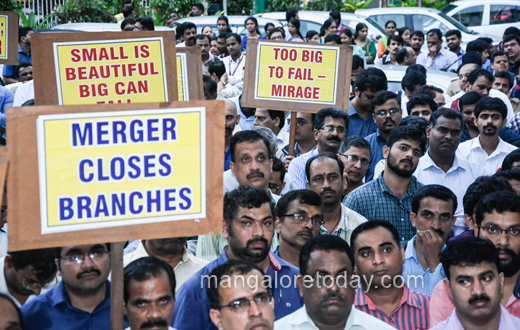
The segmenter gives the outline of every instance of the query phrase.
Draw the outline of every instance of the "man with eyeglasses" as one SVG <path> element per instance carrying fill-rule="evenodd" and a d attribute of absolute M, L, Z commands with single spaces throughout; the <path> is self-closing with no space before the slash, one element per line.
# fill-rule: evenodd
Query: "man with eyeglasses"
<path fill-rule="evenodd" d="M 383 148 L 386 144 L 388 137 L 391 132 L 399 123 L 402 117 L 402 112 L 399 103 L 397 94 L 389 91 L 381 91 L 377 93 L 372 101 L 374 112 L 372 116 L 378 128 L 376 132 L 366 137 L 366 140 L 370 143 L 372 152 L 370 161 L 371 165 L 369 167 L 365 178 L 365 182 L 371 181 L 373 179 L 375 166 L 383 157 Z"/>
<path fill-rule="evenodd" d="M 454 230 L 456 236 L 468 228 L 464 219 L 463 198 L 469 186 L 479 177 L 485 175 L 484 168 L 479 164 L 470 162 L 456 155 L 456 153 L 462 135 L 463 117 L 461 113 L 452 109 L 444 108 L 435 111 L 431 117 L 430 124 L 429 150 L 420 158 L 418 166 L 414 174 L 418 181 L 426 185 L 433 184 L 439 184 L 448 188 L 457 196 L 458 207 L 455 213 L 456 220 Z"/>
<path fill-rule="evenodd" d="M 345 196 L 362 185 L 364 184 L 363 180 L 366 175 L 369 165 L 370 167 L 371 149 L 370 143 L 363 138 L 356 136 L 352 136 L 346 138 L 342 143 L 338 152 L 338 156 L 342 161 L 345 167 L 343 172 L 344 188 L 343 195 Z"/>
<path fill-rule="evenodd" d="M 345 139 L 349 125 L 349 116 L 343 110 L 335 108 L 324 108 L 317 113 L 315 118 L 314 139 L 318 142 L 316 146 L 308 152 L 293 160 L 290 164 L 288 170 L 288 174 L 291 178 L 295 189 L 307 189 L 306 163 L 309 159 L 319 154 L 328 152 L 337 153 L 339 149 L 341 142 Z"/>
<path fill-rule="evenodd" d="M 520 318 L 520 197 L 512 191 L 496 191 L 485 196 L 477 203 L 475 215 L 475 225 L 473 229 L 474 236 L 489 240 L 498 248 L 499 256 L 498 273 L 504 273 L 503 292 L 500 303 L 511 314 Z M 452 297 L 448 291 L 449 282 L 445 279 L 437 285 L 432 294 L 430 307 L 431 327 L 447 319 L 455 308 Z M 446 279 L 446 271 L 443 266 L 441 270 Z"/>
<path fill-rule="evenodd" d="M 343 194 L 343 179 L 344 165 L 342 161 L 338 159 L 337 155 L 332 153 L 325 153 L 311 158 L 307 163 L 306 168 L 306 172 L 308 179 L 308 188 L 320 195 L 323 202 L 323 223 L 320 228 L 320 234 L 330 234 L 338 236 L 349 242 L 353 230 L 359 225 L 367 221 L 366 218 L 348 208 L 341 203 Z"/>
<path fill-rule="evenodd" d="M 295 142 L 294 156 L 288 156 L 289 152 L 289 144 L 285 145 L 283 148 L 279 149 L 276 155 L 282 162 L 285 162 L 286 169 L 288 169 L 290 163 L 293 159 L 298 157 L 310 151 L 316 146 L 317 142 L 314 137 L 314 130 L 315 120 L 316 114 L 312 113 L 302 112 L 297 112 L 297 118 L 296 127 L 294 136 Z M 290 127 L 291 124 L 290 117 L 287 124 Z"/>
<path fill-rule="evenodd" d="M 516 75 L 520 74 L 519 73 L 520 67 L 520 36 L 514 35 L 509 35 L 505 37 L 503 43 L 504 47 L 504 51 L 509 55 L 509 60 L 510 62 L 509 67 L 509 71 Z"/>
<path fill-rule="evenodd" d="M 354 303 L 357 283 L 352 279 L 355 263 L 354 254 L 346 241 L 334 235 L 320 235 L 308 241 L 302 249 L 300 257 L 300 273 L 297 278 L 297 283 L 304 301 L 304 306 L 295 312 L 275 322 L 274 330 L 358 329 L 368 329 L 389 330 L 394 328 L 372 316 L 356 309 Z"/>
<path fill-rule="evenodd" d="M 40 249 L 36 250 L 31 250 L 10 252 L 5 257 L 0 259 L 0 293 L 4 293 L 11 297 L 18 307 L 33 299 L 40 294 L 43 287 L 54 279 L 56 274 L 57 269 L 54 260 L 54 252 L 50 249 Z"/>
<path fill-rule="evenodd" d="M 208 286 L 206 291 L 211 308 L 209 314 L 212 322 L 218 329 L 233 330 L 246 330 L 257 329 L 272 330 L 275 317 L 274 308 L 274 300 L 266 281 L 264 281 L 265 272 L 255 264 L 242 260 L 230 260 L 214 269 L 209 276 Z"/>
<path fill-rule="evenodd" d="M 95 329 L 104 330 L 110 330 L 110 283 L 107 279 L 110 272 L 110 244 L 98 244 L 67 246 L 55 249 L 55 261 L 62 279 L 58 286 L 30 301 L 21 308 L 26 329 L 39 330 L 60 330 L 64 329 L 73 330 Z"/>

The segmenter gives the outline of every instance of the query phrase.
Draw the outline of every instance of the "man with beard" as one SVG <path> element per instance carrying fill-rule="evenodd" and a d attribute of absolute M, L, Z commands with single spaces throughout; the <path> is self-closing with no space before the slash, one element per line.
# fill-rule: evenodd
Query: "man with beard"
<path fill-rule="evenodd" d="M 409 289 L 401 276 L 404 262 L 404 248 L 400 245 L 398 232 L 393 225 L 386 221 L 374 220 L 358 226 L 352 234 L 351 243 L 355 258 L 357 273 L 360 277 L 361 285 L 356 291 L 355 305 L 357 309 L 369 314 L 400 330 L 415 329 L 429 329 L 429 318 L 428 313 L 430 300 L 428 296 L 413 291 Z"/>
<path fill-rule="evenodd" d="M 433 289 L 432 284 L 432 279 L 435 271 L 440 262 L 439 257 L 440 253 L 444 247 L 456 220 L 454 215 L 457 208 L 457 199 L 453 192 L 444 186 L 433 184 L 422 187 L 414 194 L 412 202 L 412 211 L 410 215 L 412 226 L 417 230 L 417 234 L 407 243 L 405 251 L 405 262 L 403 272 L 403 277 L 411 290 L 430 296 Z"/>
<path fill-rule="evenodd" d="M 500 99 L 491 97 L 485 97 L 476 103 L 474 114 L 475 118 L 474 122 L 480 134 L 475 138 L 462 143 L 457 150 L 457 156 L 467 160 L 467 161 L 483 165 L 485 175 L 493 175 L 501 165 L 504 159 L 509 153 L 517 148 L 503 141 L 499 136 L 500 131 L 505 125 L 507 121 L 507 110 L 506 106 Z"/>
<path fill-rule="evenodd" d="M 195 40 L 197 35 L 197 31 L 196 26 L 194 23 L 190 22 L 184 22 L 181 29 L 182 33 L 181 38 L 183 42 L 176 45 L 176 47 L 180 47 L 195 46 Z"/>
<path fill-rule="evenodd" d="M 345 167 L 343 175 L 344 179 L 344 185 L 348 186 L 344 188 L 344 196 L 348 195 L 351 192 L 362 185 L 364 184 L 363 180 L 370 164 L 371 150 L 370 144 L 363 138 L 356 136 L 352 136 L 345 139 L 342 143 L 338 152 L 338 156 L 342 160 Z"/>
<path fill-rule="evenodd" d="M 398 126 L 389 134 L 387 146 L 383 147 L 383 155 L 386 160 L 385 169 L 382 175 L 352 192 L 344 198 L 343 204 L 347 207 L 360 214 L 369 220 L 386 220 L 393 224 L 398 230 L 402 244 L 409 240 L 415 235 L 415 231 L 410 221 L 410 212 L 412 205 L 412 198 L 415 192 L 423 186 L 412 174 L 418 165 L 419 159 L 424 153 L 426 146 L 426 135 L 424 131 L 415 126 Z"/>
<path fill-rule="evenodd" d="M 460 43 L 462 42 L 462 37 L 461 32 L 457 29 L 446 31 L 445 36 L 447 44 L 447 45 L 450 51 L 457 55 L 458 59 L 459 59 L 458 64 L 461 65 L 462 63 L 462 57 L 466 52 L 466 50 L 465 50 L 460 47 Z"/>
<path fill-rule="evenodd" d="M 343 192 L 343 179 L 344 165 L 342 161 L 338 159 L 337 154 L 325 153 L 314 157 L 309 160 L 306 165 L 306 172 L 308 179 L 307 188 L 319 194 L 323 202 L 323 223 L 320 230 L 321 234 L 330 234 L 338 236 L 349 242 L 353 230 L 359 225 L 367 221 L 366 218 L 348 208 L 341 203 Z"/>
<path fill-rule="evenodd" d="M 455 155 L 459 144 L 461 136 L 463 118 L 461 114 L 453 109 L 441 108 L 433 113 L 430 123 L 430 134 L 428 151 L 420 160 L 417 168 L 414 174 L 418 181 L 426 185 L 433 184 L 439 184 L 448 188 L 457 196 L 457 202 L 458 206 L 455 212 L 456 220 L 454 230 L 456 236 L 468 228 L 464 219 L 463 198 L 469 185 L 475 181 L 478 177 L 485 175 L 483 167 L 478 164 L 469 162 Z"/>
<path fill-rule="evenodd" d="M 318 142 L 316 146 L 308 152 L 293 160 L 290 164 L 288 169 L 288 173 L 294 185 L 295 189 L 307 189 L 306 163 L 309 159 L 319 154 L 328 152 L 331 153 L 337 153 L 341 143 L 345 139 L 349 125 L 349 116 L 343 110 L 335 108 L 324 108 L 317 113 L 315 118 L 314 139 Z"/>
<path fill-rule="evenodd" d="M 391 132 L 399 123 L 402 117 L 402 113 L 397 94 L 389 91 L 380 91 L 375 96 L 372 102 L 374 110 L 372 116 L 378 128 L 376 132 L 366 137 L 366 140 L 370 143 L 372 152 L 369 167 L 365 178 L 365 182 L 371 181 L 373 179 L 375 166 L 383 157 L 383 148 L 386 144 L 388 137 Z"/>
<path fill-rule="evenodd" d="M 275 253 L 281 258 L 299 268 L 299 257 L 301 249 L 306 242 L 311 238 L 320 234 L 320 228 L 323 224 L 323 209 L 322 200 L 317 193 L 309 190 L 293 190 L 286 194 L 278 201 L 276 213 L 275 229 L 279 237 L 279 245 Z"/>
<path fill-rule="evenodd" d="M 506 308 L 500 305 L 501 297 L 505 296 L 504 279 L 505 274 L 500 271 L 499 252 L 489 241 L 474 237 L 467 237 L 456 241 L 443 252 L 441 258 L 442 263 L 446 270 L 448 279 L 444 281 L 449 289 L 449 294 L 455 304 L 455 308 L 447 320 L 432 328 L 436 330 L 453 329 L 490 329 L 507 330 L 520 328 L 520 319 L 511 315 Z"/>
<path fill-rule="evenodd" d="M 110 283 L 107 279 L 110 271 L 110 244 L 92 244 L 86 245 L 67 246 L 55 249 L 56 257 L 55 262 L 62 280 L 57 286 L 44 294 L 39 296 L 22 306 L 23 322 L 26 329 L 43 330 L 60 330 L 64 329 L 73 330 L 95 329 L 104 330 L 110 330 Z"/>
<path fill-rule="evenodd" d="M 175 330 L 169 326 L 173 317 L 173 311 L 175 304 L 175 294 L 176 280 L 175 275 L 171 267 L 166 262 L 154 257 L 144 257 L 129 263 L 124 270 L 124 312 L 128 319 L 129 327 L 125 330 L 136 330 L 152 328 L 158 330 Z"/>
<path fill-rule="evenodd" d="M 503 293 L 500 299 L 500 303 L 510 313 L 516 317 L 520 317 L 520 234 L 520 197 L 512 191 L 496 191 L 485 196 L 477 203 L 475 215 L 475 224 L 473 228 L 474 236 L 491 241 L 498 250 L 499 254 L 498 272 L 504 274 Z M 445 279 L 436 286 L 431 297 L 431 306 L 430 313 L 432 326 L 446 320 L 450 315 L 455 307 L 453 298 L 449 293 L 449 284 Z M 461 238 L 450 243 L 448 247 L 466 238 Z M 442 263 L 443 271 L 448 275 L 444 263 Z"/>
<path fill-rule="evenodd" d="M 220 257 L 207 265 L 185 282 L 176 295 L 177 304 L 174 313 L 173 327 L 180 330 L 189 329 L 217 329 L 210 319 L 210 304 L 205 292 L 210 282 L 209 274 L 218 266 L 235 259 L 248 261 L 257 265 L 269 276 L 273 290 L 274 303 L 277 307 L 274 316 L 278 319 L 293 312 L 302 306 L 302 302 L 298 294 L 298 290 L 292 284 L 288 287 L 286 282 L 288 277 L 292 280 L 297 276 L 298 269 L 284 260 L 269 252 L 274 232 L 274 206 L 268 193 L 263 189 L 242 186 L 224 195 L 224 218 L 223 235 L 228 241 L 229 245 L 222 250 Z"/>
<path fill-rule="evenodd" d="M 385 55 L 384 55 L 377 59 L 376 60 L 374 64 L 379 65 L 398 65 L 397 58 L 397 54 L 399 50 L 403 47 L 404 43 L 402 36 L 394 35 L 389 39 L 388 50 L 389 54 Z"/>
<path fill-rule="evenodd" d="M 410 45 L 413 49 L 415 53 L 416 57 L 417 56 L 421 53 L 421 49 L 424 43 L 424 34 L 422 31 L 418 30 L 417 31 L 413 31 L 410 35 Z"/>
<path fill-rule="evenodd" d="M 274 299 L 270 292 L 270 288 L 264 280 L 265 272 L 255 264 L 242 260 L 231 260 L 217 267 L 210 274 L 211 282 L 207 289 L 207 295 L 211 305 L 210 316 L 212 321 L 219 329 L 232 330 L 247 330 L 260 328 L 266 330 L 272 330 L 275 317 L 273 304 Z"/>
<path fill-rule="evenodd" d="M 347 242 L 335 235 L 321 235 L 311 239 L 304 245 L 300 257 L 300 273 L 297 278 L 297 283 L 304 301 L 305 305 L 294 313 L 275 322 L 274 330 L 332 329 L 368 329 L 389 330 L 394 328 L 372 316 L 356 309 L 353 303 L 355 296 L 355 283 L 352 278 L 355 264 L 353 253 Z"/>
<path fill-rule="evenodd" d="M 226 43 L 226 41 L 228 33 L 221 33 L 217 38 L 217 43 L 220 54 L 219 58 L 224 58 L 230 55 Z"/>

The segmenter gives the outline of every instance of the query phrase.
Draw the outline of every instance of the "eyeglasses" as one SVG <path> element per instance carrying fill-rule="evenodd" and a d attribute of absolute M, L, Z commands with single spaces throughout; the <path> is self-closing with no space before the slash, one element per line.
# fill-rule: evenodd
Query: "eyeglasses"
<path fill-rule="evenodd" d="M 297 223 L 301 224 L 306 223 L 310 220 L 313 226 L 319 227 L 325 223 L 325 221 L 323 221 L 321 216 L 310 217 L 299 214 L 287 214 L 283 215 L 280 215 L 280 217 L 293 217 Z"/>
<path fill-rule="evenodd" d="M 270 190 L 274 190 L 277 191 L 281 189 L 281 186 L 278 185 L 274 183 L 270 183 L 269 182 L 268 187 Z"/>
<path fill-rule="evenodd" d="M 394 116 L 398 113 L 400 109 L 396 108 L 393 108 L 387 111 L 385 110 L 380 110 L 376 112 L 375 113 L 376 116 L 381 117 L 386 117 L 388 113 L 389 114 L 392 116 Z"/>
<path fill-rule="evenodd" d="M 296 121 L 296 125 L 297 127 L 301 127 L 308 123 L 312 123 L 309 121 L 307 121 L 303 119 L 297 119 Z M 289 120 L 288 118 L 288 124 L 290 127 L 291 122 L 290 118 Z"/>
<path fill-rule="evenodd" d="M 336 127 L 328 125 L 321 128 L 321 130 L 322 130 L 327 133 L 332 133 L 335 129 L 338 134 L 342 134 L 346 132 L 346 131 L 345 127 L 342 126 Z"/>
<path fill-rule="evenodd" d="M 346 157 L 347 161 L 355 164 L 356 163 L 360 161 L 362 166 L 369 166 L 370 164 L 370 160 L 363 158 L 359 158 L 358 156 L 352 155 L 348 155 L 340 154 L 341 157 Z"/>
<path fill-rule="evenodd" d="M 93 261 L 101 259 L 107 254 L 109 254 L 109 251 L 105 250 L 103 251 L 98 251 L 85 254 L 69 255 L 61 257 L 60 258 L 60 259 L 70 263 L 82 264 L 80 263 L 84 262 L 86 256 L 87 256 Z"/>
<path fill-rule="evenodd" d="M 374 95 L 368 95 L 364 92 L 360 92 L 369 100 L 371 100 L 376 96 Z"/>
<path fill-rule="evenodd" d="M 516 237 L 520 236 L 520 228 L 517 226 L 506 229 L 503 229 L 497 226 L 493 225 L 488 225 L 490 226 L 478 226 L 485 231 L 488 236 L 492 237 L 501 236 L 503 231 L 504 232 L 505 232 L 507 237 Z"/>
<path fill-rule="evenodd" d="M 226 305 L 220 305 L 220 309 L 228 307 L 234 311 L 238 313 L 244 312 L 248 308 L 253 300 L 258 307 L 264 307 L 272 305 L 271 293 L 266 292 L 262 292 L 264 293 L 259 293 L 250 299 L 246 298 L 241 298 L 233 301 Z"/>

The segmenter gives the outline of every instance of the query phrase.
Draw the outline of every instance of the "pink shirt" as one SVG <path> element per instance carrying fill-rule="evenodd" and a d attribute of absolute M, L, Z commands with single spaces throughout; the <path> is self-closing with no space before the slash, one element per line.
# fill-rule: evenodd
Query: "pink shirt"
<path fill-rule="evenodd" d="M 512 315 L 501 305 L 501 314 L 499 326 L 498 330 L 507 330 L 520 329 L 520 319 Z M 464 327 L 459 320 L 455 310 L 451 314 L 448 319 L 442 322 L 436 326 L 429 330 L 464 330 Z M 444 282 L 440 282 L 440 284 Z"/>

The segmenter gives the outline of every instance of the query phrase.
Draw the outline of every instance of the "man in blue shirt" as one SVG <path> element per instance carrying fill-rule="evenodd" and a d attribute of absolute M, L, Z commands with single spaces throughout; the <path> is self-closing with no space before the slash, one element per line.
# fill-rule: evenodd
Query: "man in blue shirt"
<path fill-rule="evenodd" d="M 296 267 L 269 252 L 274 232 L 274 206 L 268 193 L 262 189 L 242 186 L 226 194 L 224 198 L 224 214 L 223 235 L 228 241 L 229 245 L 224 248 L 219 258 L 208 264 L 184 283 L 176 295 L 176 305 L 172 327 L 179 330 L 204 330 L 217 329 L 210 319 L 210 304 L 206 294 L 210 273 L 217 267 L 232 259 L 246 260 L 258 265 L 268 276 L 274 299 L 276 319 L 282 318 L 304 305 L 295 282 L 299 271 Z"/>
<path fill-rule="evenodd" d="M 31 44 L 31 36 L 33 32 L 32 28 L 26 27 L 20 27 L 19 30 L 19 37 L 18 35 L 19 42 L 18 51 L 19 59 L 18 63 L 27 62 L 32 63 Z M 18 77 L 15 71 L 17 65 L 4 65 L 3 72 L 3 76 L 4 84 L 6 85 L 18 82 Z"/>
<path fill-rule="evenodd" d="M 62 279 L 58 286 L 28 302 L 22 307 L 23 321 L 25 328 L 33 330 L 59 330 L 63 329 L 72 330 L 110 330 L 110 283 L 107 279 L 110 271 L 110 246 L 105 244 L 67 246 L 62 248 L 56 248 L 56 260 Z"/>

